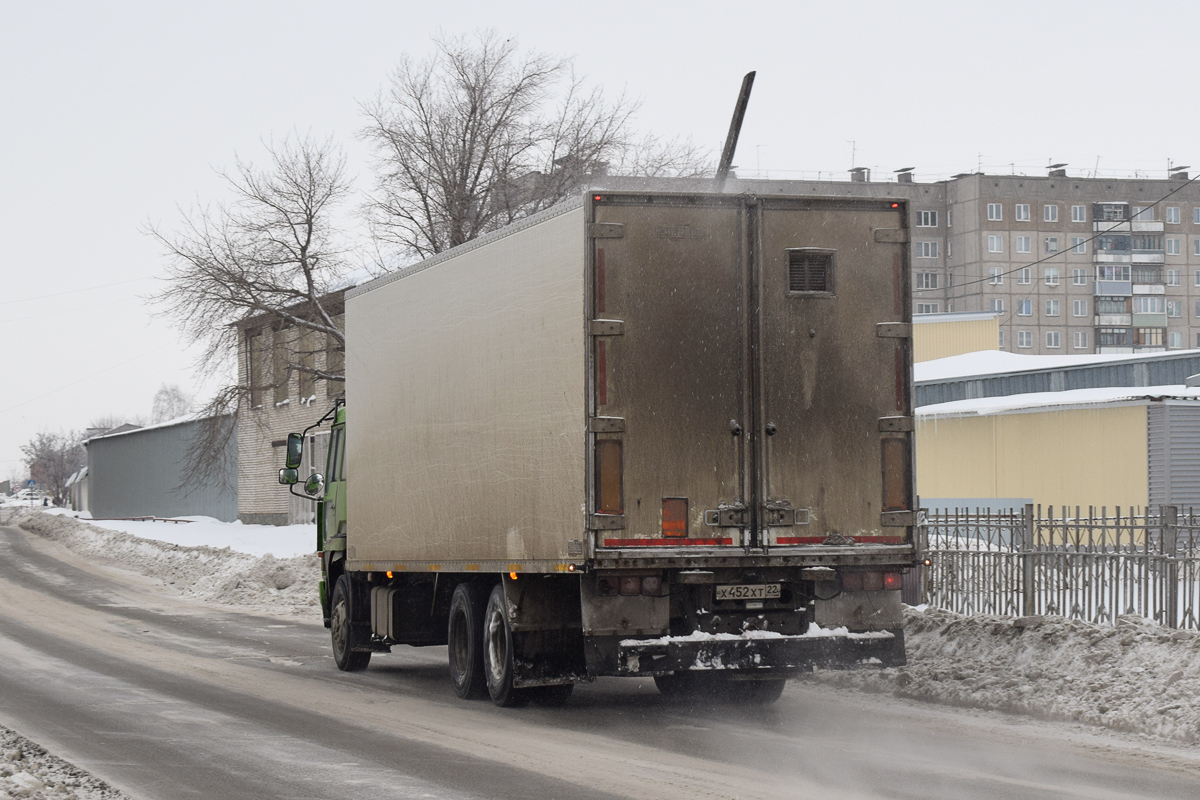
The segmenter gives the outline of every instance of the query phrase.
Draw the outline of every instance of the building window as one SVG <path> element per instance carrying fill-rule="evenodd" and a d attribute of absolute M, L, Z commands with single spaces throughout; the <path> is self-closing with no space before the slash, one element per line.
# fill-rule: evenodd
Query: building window
<path fill-rule="evenodd" d="M 1166 238 L 1166 255 L 1181 255 L 1181 243 L 1179 238 Z"/>
<path fill-rule="evenodd" d="M 1031 253 L 1031 236 L 1016 236 L 1016 252 L 1021 253 Z"/>
<path fill-rule="evenodd" d="M 947 228 L 952 227 L 952 209 L 946 209 L 946 224 Z"/>
<path fill-rule="evenodd" d="M 931 314 L 939 312 L 939 303 L 917 303 L 915 314 Z"/>
<path fill-rule="evenodd" d="M 1080 331 L 1073 334 L 1073 345 L 1074 349 L 1087 349 L 1088 345 L 1088 333 Z"/>
<path fill-rule="evenodd" d="M 1200 256 L 1200 238 L 1193 239 L 1193 252 L 1195 256 Z M 1200 285 L 1200 280 L 1198 280 L 1196 285 Z"/>
<path fill-rule="evenodd" d="M 1044 206 L 1044 222 L 1058 222 L 1058 206 L 1055 204 L 1048 204 Z"/>
<path fill-rule="evenodd" d="M 937 218 L 938 215 L 936 210 L 917 211 L 917 227 L 937 227 L 938 223 Z"/>
<path fill-rule="evenodd" d="M 939 255 L 938 241 L 917 241 L 917 258 L 937 258 Z"/>
<path fill-rule="evenodd" d="M 1166 218 L 1165 221 L 1169 224 L 1180 224 L 1180 209 L 1177 207 L 1167 207 L 1165 211 Z"/>
<path fill-rule="evenodd" d="M 1127 329 L 1121 328 L 1099 328 L 1097 338 L 1097 346 L 1103 347 L 1108 346 L 1122 347 L 1123 346 L 1129 346 L 1129 333 Z"/>
<path fill-rule="evenodd" d="M 1045 301 L 1045 315 L 1051 317 L 1056 317 L 1060 315 L 1060 301 L 1056 299 L 1050 299 Z"/>
<path fill-rule="evenodd" d="M 1131 247 L 1131 236 L 1127 234 L 1107 234 L 1096 237 L 1095 244 L 1095 249 L 1097 253 L 1103 252 L 1107 253 L 1112 252 L 1127 254 Z"/>
<path fill-rule="evenodd" d="M 1059 242 L 1058 237 L 1045 237 L 1044 242 L 1044 253 L 1051 254 L 1059 252 Z"/>
<path fill-rule="evenodd" d="M 988 252 L 993 253 L 999 253 L 1003 252 L 1002 243 L 1002 237 L 999 235 L 988 235 Z"/>
<path fill-rule="evenodd" d="M 1046 286 L 1058 286 L 1060 279 L 1058 267 L 1048 267 L 1044 269 L 1044 278 Z"/>
<path fill-rule="evenodd" d="M 1166 284 L 1169 286 L 1181 286 L 1181 281 L 1180 270 L 1176 269 L 1166 270 Z"/>
<path fill-rule="evenodd" d="M 1073 300 L 1073 316 L 1078 317 L 1085 317 L 1088 313 L 1088 304 L 1087 300 Z"/>
<path fill-rule="evenodd" d="M 1072 205 L 1071 210 L 1072 222 L 1086 222 L 1086 205 Z"/>
<path fill-rule="evenodd" d="M 1085 286 L 1087 282 L 1087 269 L 1077 268 L 1072 270 L 1073 281 L 1073 285 L 1080 286 Z"/>
<path fill-rule="evenodd" d="M 1196 301 L 1195 306 L 1195 316 L 1200 319 L 1200 301 Z"/>
<path fill-rule="evenodd" d="M 1128 314 L 1129 310 L 1128 299 L 1124 297 L 1096 297 L 1096 313 L 1101 315 L 1112 314 Z"/>
<path fill-rule="evenodd" d="M 1018 300 L 1017 309 L 1018 316 L 1031 316 L 1031 299 L 1022 299 Z"/>
<path fill-rule="evenodd" d="M 953 241 L 947 241 L 946 255 L 947 259 L 952 258 L 953 256 Z"/>
<path fill-rule="evenodd" d="M 1017 346 L 1020 348 L 1030 348 L 1032 345 L 1032 332 L 1025 330 L 1017 332 Z"/>
<path fill-rule="evenodd" d="M 1136 234 L 1132 236 L 1132 249 L 1135 251 L 1159 251 L 1163 250 L 1163 237 L 1159 235 L 1147 234 Z"/>
<path fill-rule="evenodd" d="M 1116 264 L 1101 264 L 1096 266 L 1096 280 L 1101 281 L 1131 281 L 1131 267 L 1128 265 Z"/>
<path fill-rule="evenodd" d="M 1005 345 L 1005 333 L 1003 329 L 998 330 L 998 349 L 1004 349 Z M 1200 334 L 1197 335 L 1200 336 Z"/>
<path fill-rule="evenodd" d="M 1182 317 L 1181 313 L 1182 301 L 1176 300 L 1170 300 L 1166 302 L 1167 317 Z"/>
<path fill-rule="evenodd" d="M 1030 221 L 1030 204 L 1016 204 L 1015 209 L 1015 221 Z"/>
<path fill-rule="evenodd" d="M 994 285 L 1002 285 L 1004 281 L 1004 273 L 1002 268 L 997 267 L 989 268 L 989 284 Z M 1200 286 L 1200 271 L 1197 271 L 1197 285 Z"/>
<path fill-rule="evenodd" d="M 1155 221 L 1155 209 L 1153 206 L 1143 207 L 1134 205 L 1132 219 L 1135 221 Z"/>
<path fill-rule="evenodd" d="M 1138 314 L 1165 314 L 1165 298 L 1161 296 L 1147 295 L 1138 295 L 1133 298 L 1134 304 L 1133 313 Z"/>
<path fill-rule="evenodd" d="M 938 273 L 922 272 L 917 275 L 918 289 L 938 289 Z"/>
<path fill-rule="evenodd" d="M 1182 348 L 1182 332 L 1170 332 L 1168 335 L 1168 347 L 1176 349 Z"/>
<path fill-rule="evenodd" d="M 1200 207 L 1195 207 L 1193 210 L 1193 224 L 1197 224 L 1200 225 Z"/>
<path fill-rule="evenodd" d="M 1104 221 L 1123 221 L 1128 219 L 1128 205 L 1124 203 L 1095 203 L 1093 206 L 1093 220 L 1098 219 Z"/>
<path fill-rule="evenodd" d="M 1082 237 L 1072 237 L 1072 252 L 1078 254 L 1086 254 L 1086 239 Z"/>
<path fill-rule="evenodd" d="M 1163 347 L 1163 328 L 1135 328 L 1134 346 Z"/>
<path fill-rule="evenodd" d="M 1030 284 L 1032 279 L 1031 276 L 1031 268 L 1025 267 L 1018 270 L 1018 284 Z"/>
<path fill-rule="evenodd" d="M 1002 214 L 1002 206 L 998 203 L 989 203 L 987 206 L 987 216 L 989 221 L 999 221 L 1003 219 Z"/>
<path fill-rule="evenodd" d="M 1046 331 L 1046 347 L 1049 349 L 1056 349 L 1060 348 L 1060 331 Z"/>
<path fill-rule="evenodd" d="M 1004 313 L 1004 298 L 994 298 L 990 300 L 991 307 L 991 311 L 995 313 Z"/>

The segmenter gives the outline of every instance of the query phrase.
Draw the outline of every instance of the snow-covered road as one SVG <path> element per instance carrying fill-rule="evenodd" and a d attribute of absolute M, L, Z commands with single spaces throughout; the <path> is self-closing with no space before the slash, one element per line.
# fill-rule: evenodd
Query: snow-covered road
<path fill-rule="evenodd" d="M 244 584 L 244 608 L 265 610 L 264 599 L 292 592 L 273 585 L 283 560 L 265 577 L 252 568 L 238 581 L 216 559 L 180 554 L 206 572 L 203 579 L 184 586 L 115 570 L 42 537 L 0 528 L 0 714 L 0 721 L 137 797 L 301 798 L 358 795 L 375 797 L 924 798 L 1193 798 L 1200 783 L 1200 755 L 1196 749 L 1091 732 L 1076 726 L 1030 721 L 991 712 L 957 710 L 807 681 L 791 683 L 776 707 L 747 709 L 679 705 L 662 699 L 649 681 L 611 679 L 581 686 L 567 708 L 506 710 L 456 699 L 446 678 L 445 648 L 403 648 L 375 659 L 367 673 L 346 675 L 334 669 L 320 621 L 299 602 L 281 605 L 288 615 L 267 616 L 212 603 L 205 593 Z"/>

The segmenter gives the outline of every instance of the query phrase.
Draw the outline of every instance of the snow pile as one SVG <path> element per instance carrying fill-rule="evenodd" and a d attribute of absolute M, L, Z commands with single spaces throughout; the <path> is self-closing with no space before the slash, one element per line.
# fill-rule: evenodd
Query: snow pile
<path fill-rule="evenodd" d="M 189 547 L 99 527 L 71 516 L 34 511 L 16 515 L 10 522 L 30 532 L 59 543 L 95 563 L 127 569 L 158 580 L 176 594 L 205 601 L 247 607 L 255 611 L 273 614 L 313 616 L 319 615 L 316 586 L 319 579 L 319 565 L 315 555 L 277 558 L 269 554 L 258 556 L 210 546 Z M 188 526 L 147 523 L 159 525 L 153 530 Z M 216 523 L 235 528 L 240 526 Z"/>
<path fill-rule="evenodd" d="M 1185 742 L 1200 742 L 1200 632 L 1167 629 L 1141 617 L 1120 616 L 1116 625 L 1101 625 L 1056 617 L 963 616 L 937 608 L 906 608 L 905 630 L 908 667 L 867 671 L 819 671 L 806 679 L 872 691 L 890 691 L 897 696 L 967 707 L 1015 712 L 1047 719 L 1070 721 Z"/>
<path fill-rule="evenodd" d="M 136 537 L 163 541 L 188 547 L 205 546 L 226 547 L 239 552 L 260 556 L 270 554 L 280 557 L 290 557 L 314 552 L 316 547 L 316 524 L 283 526 L 261 525 L 247 525 L 240 522 L 225 523 L 211 517 L 201 516 L 177 517 L 181 522 L 160 519 L 152 520 L 89 519 L 87 515 L 65 509 L 41 509 L 45 512 L 85 519 L 90 525 L 124 532 Z"/>
<path fill-rule="evenodd" d="M 126 800 L 126 795 L 71 764 L 49 754 L 43 748 L 7 729 L 0 726 L 0 798 L 27 798 L 31 800 Z"/>

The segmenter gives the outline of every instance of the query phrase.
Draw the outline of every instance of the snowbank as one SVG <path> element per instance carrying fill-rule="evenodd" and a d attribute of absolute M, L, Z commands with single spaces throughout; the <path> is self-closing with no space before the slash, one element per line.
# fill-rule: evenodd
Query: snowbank
<path fill-rule="evenodd" d="M 246 607 L 263 613 L 320 617 L 316 588 L 319 578 L 319 565 L 314 554 L 279 558 L 269 554 L 258 556 L 232 550 L 228 547 L 189 546 L 137 536 L 65 515 L 35 511 L 16 514 L 9 523 L 56 542 L 96 563 L 123 568 L 159 580 L 173 593 L 205 601 Z M 148 522 L 154 532 L 190 526 Z M 225 528 L 266 527 L 212 523 Z"/>
<path fill-rule="evenodd" d="M 906 608 L 905 632 L 909 666 L 872 671 L 820 671 L 804 679 L 951 705 L 1014 712 L 1046 719 L 1069 721 L 1190 743 L 1200 742 L 1200 632 L 1169 630 L 1141 617 L 1119 617 L 1116 625 L 1100 625 L 1050 616 L 1013 618 L 985 615 L 967 617 L 935 608 Z"/>
<path fill-rule="evenodd" d="M 44 798 L 58 800 L 127 800 L 127 795 L 71 764 L 50 754 L 43 748 L 6 728 L 0 727 L 0 798 L 21 797 L 37 800 Z"/>
<path fill-rule="evenodd" d="M 316 524 L 283 526 L 261 525 L 248 525 L 238 522 L 226 523 L 207 516 L 187 516 L 169 519 L 139 520 L 92 520 L 87 514 L 64 509 L 40 509 L 45 513 L 77 517 L 94 526 L 120 531 L 141 538 L 158 540 L 188 547 L 208 546 L 219 548 L 226 547 L 239 552 L 257 556 L 270 555 L 285 558 L 316 552 Z"/>

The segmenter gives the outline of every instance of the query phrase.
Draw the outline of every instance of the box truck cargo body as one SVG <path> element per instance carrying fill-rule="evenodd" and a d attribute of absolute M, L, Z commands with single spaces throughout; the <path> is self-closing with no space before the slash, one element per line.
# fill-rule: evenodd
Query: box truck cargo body
<path fill-rule="evenodd" d="M 450 643 L 451 676 L 464 697 L 487 690 L 504 705 L 541 695 L 565 698 L 571 684 L 600 675 L 653 675 L 666 692 L 722 681 L 770 700 L 788 675 L 816 664 L 903 663 L 899 571 L 915 562 L 907 208 L 900 200 L 599 191 L 346 293 L 346 407 L 331 442 L 346 449 L 340 474 L 330 474 L 323 519 L 328 616 L 353 667 L 393 643 Z"/>

